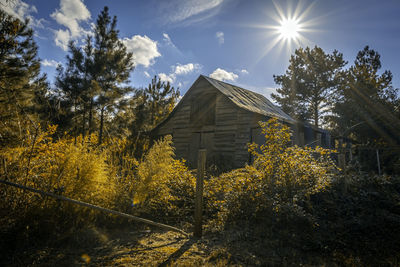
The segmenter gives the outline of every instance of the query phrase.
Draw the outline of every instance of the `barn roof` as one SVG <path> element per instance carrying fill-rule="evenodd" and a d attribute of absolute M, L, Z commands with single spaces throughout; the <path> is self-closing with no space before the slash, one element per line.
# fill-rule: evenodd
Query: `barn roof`
<path fill-rule="evenodd" d="M 262 115 L 279 118 L 289 122 L 296 122 L 288 115 L 262 95 L 249 90 L 244 89 L 240 87 L 224 82 L 206 76 L 200 75 L 216 88 L 223 94 L 229 98 L 233 103 L 239 107 Z"/>

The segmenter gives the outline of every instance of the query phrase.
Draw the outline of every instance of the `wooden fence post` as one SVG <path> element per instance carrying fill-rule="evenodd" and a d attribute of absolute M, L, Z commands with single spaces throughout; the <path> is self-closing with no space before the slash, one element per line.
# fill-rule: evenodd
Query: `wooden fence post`
<path fill-rule="evenodd" d="M 206 157 L 206 149 L 199 149 L 198 154 L 197 173 L 196 186 L 195 205 L 194 224 L 194 236 L 200 238 L 201 238 L 202 234 L 202 222 L 203 200 L 203 181 L 205 169 Z"/>
<path fill-rule="evenodd" d="M 380 165 L 379 153 L 379 149 L 376 149 L 377 164 L 378 168 L 378 174 L 381 175 L 381 165 L 380 167 L 381 163 Z"/>
<path fill-rule="evenodd" d="M 340 138 L 339 140 L 339 144 L 338 153 L 339 151 L 338 158 L 338 164 L 340 169 L 344 172 L 346 167 L 346 162 L 345 149 L 343 147 L 343 138 Z"/>

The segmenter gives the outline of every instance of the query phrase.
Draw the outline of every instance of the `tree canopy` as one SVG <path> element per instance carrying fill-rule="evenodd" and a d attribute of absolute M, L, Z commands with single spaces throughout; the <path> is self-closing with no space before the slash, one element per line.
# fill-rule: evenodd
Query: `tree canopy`
<path fill-rule="evenodd" d="M 78 48 L 74 43 L 70 43 L 69 48 L 70 55 L 67 58 L 66 68 L 59 67 L 56 85 L 61 92 L 61 96 L 70 104 L 65 105 L 73 108 L 74 128 L 75 135 L 78 134 L 78 124 L 81 125 L 81 133 L 85 136 L 85 128 L 91 133 L 94 126 L 94 108 L 100 109 L 98 130 L 99 134 L 99 144 L 102 144 L 105 117 L 107 112 L 113 112 L 119 105 L 122 98 L 131 92 L 131 88 L 125 85 L 129 82 L 129 76 L 134 67 L 132 59 L 132 53 L 127 52 L 126 48 L 118 36 L 118 31 L 116 28 L 117 20 L 115 16 L 113 18 L 109 15 L 108 8 L 106 6 L 98 17 L 94 30 L 94 38 L 88 36 L 84 48 Z"/>
<path fill-rule="evenodd" d="M 337 91 L 334 98 L 334 106 L 332 120 L 335 131 L 339 134 L 351 135 L 358 140 L 362 142 L 372 142 L 380 139 L 386 142 L 395 143 L 400 141 L 399 136 L 400 129 L 399 114 L 399 99 L 398 90 L 392 86 L 392 73 L 386 70 L 379 74 L 381 66 L 380 54 L 367 46 L 363 50 L 359 51 L 353 65 L 347 70 L 341 73 Z"/>
<path fill-rule="evenodd" d="M 316 46 L 312 49 L 308 48 L 298 48 L 289 60 L 290 64 L 285 74 L 281 75 L 274 75 L 275 82 L 281 87 L 277 89 L 277 93 L 270 96 L 281 106 L 284 111 L 293 117 L 300 120 L 313 122 L 316 127 L 321 126 L 321 122 L 326 123 L 328 115 L 332 108 L 333 103 L 329 101 L 330 96 L 332 95 L 337 84 L 337 76 L 340 72 L 346 63 L 342 54 L 335 49 L 332 54 L 327 54 L 319 47 Z"/>
<path fill-rule="evenodd" d="M 33 39 L 33 30 L 28 27 L 28 20 L 22 21 L 7 14 L 0 8 L 0 111 L 0 144 L 11 144 L 20 138 L 25 130 L 24 126 L 28 121 L 33 122 L 38 118 L 38 114 L 42 105 L 45 105 L 44 96 L 46 95 L 47 87 L 46 76 L 40 73 L 40 61 L 37 55 L 37 51 L 38 47 Z"/>

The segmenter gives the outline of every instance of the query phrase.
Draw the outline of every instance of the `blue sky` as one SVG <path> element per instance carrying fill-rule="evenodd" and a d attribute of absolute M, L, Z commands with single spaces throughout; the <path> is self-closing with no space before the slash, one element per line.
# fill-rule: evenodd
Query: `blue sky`
<path fill-rule="evenodd" d="M 56 64 L 65 62 L 67 42 L 73 39 L 79 44 L 90 30 L 98 15 L 104 6 L 108 6 L 111 15 L 116 15 L 118 19 L 117 27 L 120 31 L 120 37 L 134 55 L 136 67 L 131 76 L 131 85 L 138 87 L 145 87 L 154 75 L 158 75 L 163 79 L 169 81 L 184 94 L 197 77 L 201 74 L 206 75 L 232 83 L 268 96 L 277 87 L 273 80 L 273 75 L 283 74 L 287 68 L 290 55 L 298 47 L 319 46 L 329 53 L 336 49 L 343 54 L 349 65 L 353 62 L 357 52 L 367 45 L 381 53 L 382 70 L 391 70 L 394 76 L 393 83 L 394 87 L 400 87 L 400 2 L 396 0 L 359 0 L 355 1 L 335 0 L 314 1 L 230 0 L 207 0 L 197 1 L 191 0 L 149 1 L 99 0 L 12 0 L 8 1 L 0 0 L 2 9 L 21 18 L 29 17 L 36 34 L 36 40 L 39 47 L 39 56 L 42 60 L 42 71 L 47 73 L 50 83 L 54 80 Z M 276 29 L 280 24 L 282 17 L 295 17 L 300 22 L 298 38 L 290 40 L 282 39 Z"/>

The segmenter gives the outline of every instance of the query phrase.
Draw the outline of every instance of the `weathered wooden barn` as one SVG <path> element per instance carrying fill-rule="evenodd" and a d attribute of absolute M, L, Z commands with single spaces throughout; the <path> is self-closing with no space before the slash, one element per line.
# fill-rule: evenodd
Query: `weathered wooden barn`
<path fill-rule="evenodd" d="M 167 118 L 153 129 L 151 134 L 155 138 L 166 135 L 172 135 L 177 157 L 186 159 L 190 166 L 196 167 L 198 151 L 201 147 L 207 149 L 207 164 L 215 164 L 225 169 L 241 167 L 251 160 L 247 147 L 248 143 L 255 142 L 260 144 L 264 141 L 258 122 L 267 120 L 272 117 L 276 117 L 282 122 L 289 125 L 294 132 L 293 143 L 300 145 L 321 145 L 328 148 L 330 137 L 328 132 L 296 121 L 272 103 L 265 97 L 259 94 L 224 82 L 200 75 Z"/>

